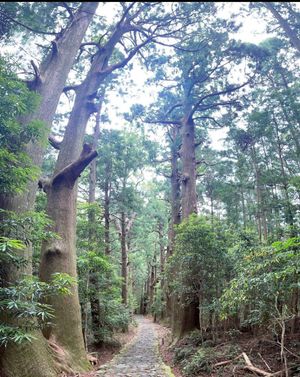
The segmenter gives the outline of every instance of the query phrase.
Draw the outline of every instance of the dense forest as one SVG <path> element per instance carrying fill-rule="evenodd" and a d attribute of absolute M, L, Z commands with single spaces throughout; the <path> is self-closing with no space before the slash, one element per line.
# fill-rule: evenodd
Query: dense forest
<path fill-rule="evenodd" d="M 300 105 L 299 100 L 300 8 L 297 2 L 73 2 L 0 2 L 0 13 L 0 377 L 113 376 L 193 376 L 300 376 Z M 162 356 L 170 355 L 175 372 L 119 371 L 100 371 L 98 360 L 106 346 L 118 346 L 117 336 L 134 330 L 136 337 L 142 336 L 144 358 L 152 348 L 152 325 L 169 336 L 158 337 Z"/>

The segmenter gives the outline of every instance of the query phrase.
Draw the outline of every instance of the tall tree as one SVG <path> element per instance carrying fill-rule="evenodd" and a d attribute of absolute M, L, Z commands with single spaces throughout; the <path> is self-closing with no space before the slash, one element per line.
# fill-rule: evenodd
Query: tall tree
<path fill-rule="evenodd" d="M 81 5 L 75 14 L 74 13 L 68 23 L 56 36 L 52 43 L 52 49 L 38 68 L 32 60 L 32 64 L 35 74 L 34 80 L 28 82 L 28 87 L 34 92 L 39 94 L 41 99 L 39 105 L 35 111 L 21 119 L 20 122 L 25 125 L 34 120 L 38 120 L 45 123 L 45 134 L 49 133 L 52 120 L 55 113 L 59 98 L 62 92 L 68 75 L 78 51 L 83 38 L 96 10 L 98 3 L 92 3 L 88 2 Z M 36 334 L 36 339 L 28 345 L 14 346 L 8 346 L 1 356 L 1 367 L 4 375 L 11 376 L 18 376 L 24 372 L 24 365 L 26 365 L 26 374 L 33 376 L 54 376 L 56 372 L 52 360 L 45 342 L 42 338 L 40 334 Z M 0 205 L 2 209 L 10 211 L 21 212 L 32 210 L 34 204 L 37 185 L 37 181 L 31 181 L 22 195 L 0 195 Z M 45 144 L 41 141 L 35 141 L 26 145 L 25 152 L 37 167 L 41 167 Z M 26 268 L 21 271 L 8 266 L 5 270 L 5 278 L 10 282 L 16 282 L 24 273 L 30 275 L 32 270 L 31 265 L 31 251 L 27 250 L 24 254 L 24 257 L 27 261 Z"/>
<path fill-rule="evenodd" d="M 272 2 L 263 2 L 264 7 L 268 9 L 279 24 L 282 29 L 286 35 L 289 39 L 292 45 L 300 52 L 300 40 L 299 33 L 297 33 L 297 28 L 300 18 L 300 13 L 295 9 L 294 4 L 288 3 L 281 3 L 277 4 Z M 281 14 L 286 13 L 287 15 L 287 19 Z M 289 19 L 289 18 L 291 18 L 291 23 Z M 297 25 L 293 25 L 294 22 Z"/>

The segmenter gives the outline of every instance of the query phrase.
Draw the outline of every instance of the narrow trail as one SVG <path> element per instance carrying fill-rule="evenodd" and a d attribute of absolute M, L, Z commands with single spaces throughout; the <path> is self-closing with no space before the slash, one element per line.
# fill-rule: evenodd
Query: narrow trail
<path fill-rule="evenodd" d="M 172 377 L 173 375 L 169 367 L 164 364 L 159 354 L 158 343 L 155 331 L 155 326 L 150 320 L 138 315 L 136 319 L 138 323 L 138 331 L 135 337 L 110 363 L 101 367 L 97 374 L 100 377 Z"/>

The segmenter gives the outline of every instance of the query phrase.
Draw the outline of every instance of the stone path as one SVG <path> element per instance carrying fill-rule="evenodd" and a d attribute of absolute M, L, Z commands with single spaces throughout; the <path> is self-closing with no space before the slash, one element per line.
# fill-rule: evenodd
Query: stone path
<path fill-rule="evenodd" d="M 153 323 L 149 320 L 141 316 L 137 316 L 136 319 L 139 325 L 137 334 L 133 340 L 108 364 L 101 367 L 96 376 L 107 377 L 172 377 L 173 375 L 169 367 L 165 366 L 159 354 L 158 345 Z"/>

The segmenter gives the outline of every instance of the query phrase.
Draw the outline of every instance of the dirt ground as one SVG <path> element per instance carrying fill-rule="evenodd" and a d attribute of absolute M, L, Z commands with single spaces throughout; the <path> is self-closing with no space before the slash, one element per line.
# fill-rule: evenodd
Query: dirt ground
<path fill-rule="evenodd" d="M 162 358 L 163 358 L 165 364 L 169 366 L 170 366 L 171 370 L 175 377 L 183 377 L 178 367 L 174 365 L 173 358 L 175 353 L 171 351 L 170 346 L 170 345 L 172 341 L 172 336 L 170 328 L 167 327 L 157 323 L 155 324 L 155 328 L 159 341 L 159 346 Z"/>
<path fill-rule="evenodd" d="M 200 373 L 196 375 L 199 377 L 244 377 L 267 376 L 286 377 L 285 368 L 281 360 L 280 351 L 280 343 L 268 334 L 255 335 L 247 333 L 241 334 L 237 337 L 233 339 L 226 339 L 217 343 L 212 349 L 218 356 L 210 373 Z M 172 342 L 171 330 L 167 327 L 156 323 L 155 327 L 159 338 L 160 350 L 165 363 L 171 367 L 173 374 L 177 377 L 184 377 L 178 365 L 174 365 L 174 347 L 171 346 Z M 300 334 L 298 333 L 286 337 L 285 352 L 288 368 L 288 377 L 300 377 Z M 184 340 L 181 340 L 176 346 L 184 346 Z M 232 348 L 236 349 L 236 355 L 232 354 Z M 248 366 L 247 362 L 251 362 Z"/>

